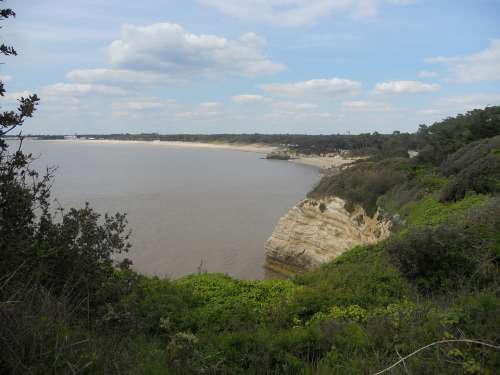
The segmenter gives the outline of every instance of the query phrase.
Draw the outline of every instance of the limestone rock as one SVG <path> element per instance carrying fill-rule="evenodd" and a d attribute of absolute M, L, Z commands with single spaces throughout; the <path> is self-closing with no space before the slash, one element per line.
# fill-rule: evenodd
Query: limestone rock
<path fill-rule="evenodd" d="M 359 245 L 375 243 L 388 237 L 390 233 L 390 221 L 379 220 L 378 215 L 370 218 L 361 207 L 357 207 L 354 212 L 350 213 L 344 208 L 345 202 L 339 198 L 331 198 L 326 200 L 305 199 L 290 210 L 286 215 L 281 218 L 272 235 L 265 244 L 268 267 L 282 273 L 288 271 L 302 271 L 316 267 L 337 257 L 347 250 Z"/>

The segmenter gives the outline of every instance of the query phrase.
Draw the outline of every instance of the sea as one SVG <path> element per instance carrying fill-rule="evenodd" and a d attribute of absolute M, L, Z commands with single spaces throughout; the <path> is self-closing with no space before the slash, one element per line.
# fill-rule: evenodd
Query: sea
<path fill-rule="evenodd" d="M 261 279 L 275 276 L 266 271 L 264 246 L 281 216 L 302 199 L 320 178 L 319 170 L 313 167 L 277 160 L 266 160 L 264 154 L 237 150 L 183 147 L 149 142 L 93 142 L 62 140 L 58 141 L 24 140 L 23 151 L 32 153 L 35 158 L 34 167 L 43 172 L 47 166 L 56 168 L 52 189 L 53 204 L 66 210 L 72 207 L 81 208 L 87 202 L 100 213 L 126 213 L 132 235 L 130 239 L 132 247 L 127 257 L 132 260 L 134 269 L 141 273 L 174 279 L 198 272 L 217 272 L 243 279 Z"/>

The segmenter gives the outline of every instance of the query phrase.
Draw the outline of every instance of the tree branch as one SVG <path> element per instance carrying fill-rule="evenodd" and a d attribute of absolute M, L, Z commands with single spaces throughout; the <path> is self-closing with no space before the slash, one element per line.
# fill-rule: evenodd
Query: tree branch
<path fill-rule="evenodd" d="M 437 341 L 423 347 L 422 347 L 408 355 L 402 358 L 398 361 L 392 365 L 374 374 L 375 375 L 379 375 L 388 371 L 392 369 L 400 364 L 405 362 L 406 360 L 420 352 L 430 347 L 446 343 L 467 343 L 485 346 L 496 350 L 500 350 L 500 346 L 497 346 L 487 343 L 476 340 L 462 339 L 456 339 L 454 340 L 443 340 Z"/>

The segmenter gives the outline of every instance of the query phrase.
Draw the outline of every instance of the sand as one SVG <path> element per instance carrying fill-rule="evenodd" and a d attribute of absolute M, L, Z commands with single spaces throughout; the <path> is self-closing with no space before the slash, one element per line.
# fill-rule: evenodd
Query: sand
<path fill-rule="evenodd" d="M 171 147 L 194 148 L 224 149 L 229 150 L 233 150 L 263 154 L 266 154 L 277 150 L 277 147 L 260 144 L 240 144 L 218 143 L 187 142 L 175 141 L 134 141 L 122 140 L 76 139 L 69 139 L 65 140 L 51 140 L 45 142 L 67 142 L 82 143 L 105 144 L 139 144 L 148 145 L 156 147 L 160 147 L 164 146 Z"/>
<path fill-rule="evenodd" d="M 349 164 L 357 160 L 353 158 L 347 158 L 340 156 L 327 157 L 311 156 L 301 156 L 297 158 L 289 160 L 292 162 L 305 165 L 313 166 L 322 169 L 328 169 L 336 167 L 339 167 L 343 165 Z"/>
<path fill-rule="evenodd" d="M 153 147 L 164 147 L 195 148 L 218 149 L 232 150 L 256 153 L 265 155 L 269 153 L 274 152 L 280 149 L 279 147 L 262 144 L 243 144 L 221 143 L 186 142 L 180 141 L 141 141 L 86 139 L 67 139 L 65 140 L 50 140 L 44 142 L 65 142 L 103 144 L 136 144 L 149 145 Z M 289 162 L 315 167 L 321 169 L 329 169 L 351 163 L 356 160 L 353 158 L 345 158 L 339 155 L 331 157 L 309 156 L 303 155 L 296 158 L 290 159 Z"/>

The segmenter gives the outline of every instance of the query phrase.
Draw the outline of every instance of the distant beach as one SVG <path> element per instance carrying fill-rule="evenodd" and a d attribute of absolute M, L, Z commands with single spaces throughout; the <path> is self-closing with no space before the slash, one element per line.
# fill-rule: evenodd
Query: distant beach
<path fill-rule="evenodd" d="M 265 154 L 272 152 L 278 149 L 278 147 L 260 144 L 241 144 L 219 143 L 186 142 L 178 141 L 139 141 L 117 140 L 84 139 L 67 139 L 65 140 L 55 140 L 43 141 L 46 142 L 63 142 L 68 143 L 72 142 L 77 143 L 109 144 L 142 144 L 154 146 L 160 146 L 198 148 L 221 149 L 232 150 Z"/>
<path fill-rule="evenodd" d="M 332 168 L 339 167 L 343 165 L 349 164 L 357 160 L 353 158 L 346 158 L 342 156 L 338 155 L 329 157 L 331 156 L 326 157 L 316 156 L 302 156 L 288 160 L 294 163 L 316 167 L 324 170 Z"/>
<path fill-rule="evenodd" d="M 263 144 L 213 143 L 194 142 L 172 141 L 140 141 L 118 140 L 86 139 L 66 139 L 64 140 L 49 140 L 44 142 L 86 143 L 99 144 L 141 144 L 153 146 L 160 146 L 190 148 L 199 148 L 214 149 L 231 150 L 256 153 L 264 155 L 281 149 L 280 147 Z M 341 166 L 347 164 L 351 163 L 356 159 L 346 158 L 339 155 L 326 157 L 301 155 L 289 160 L 290 162 L 315 167 L 321 169 L 327 169 Z"/>

